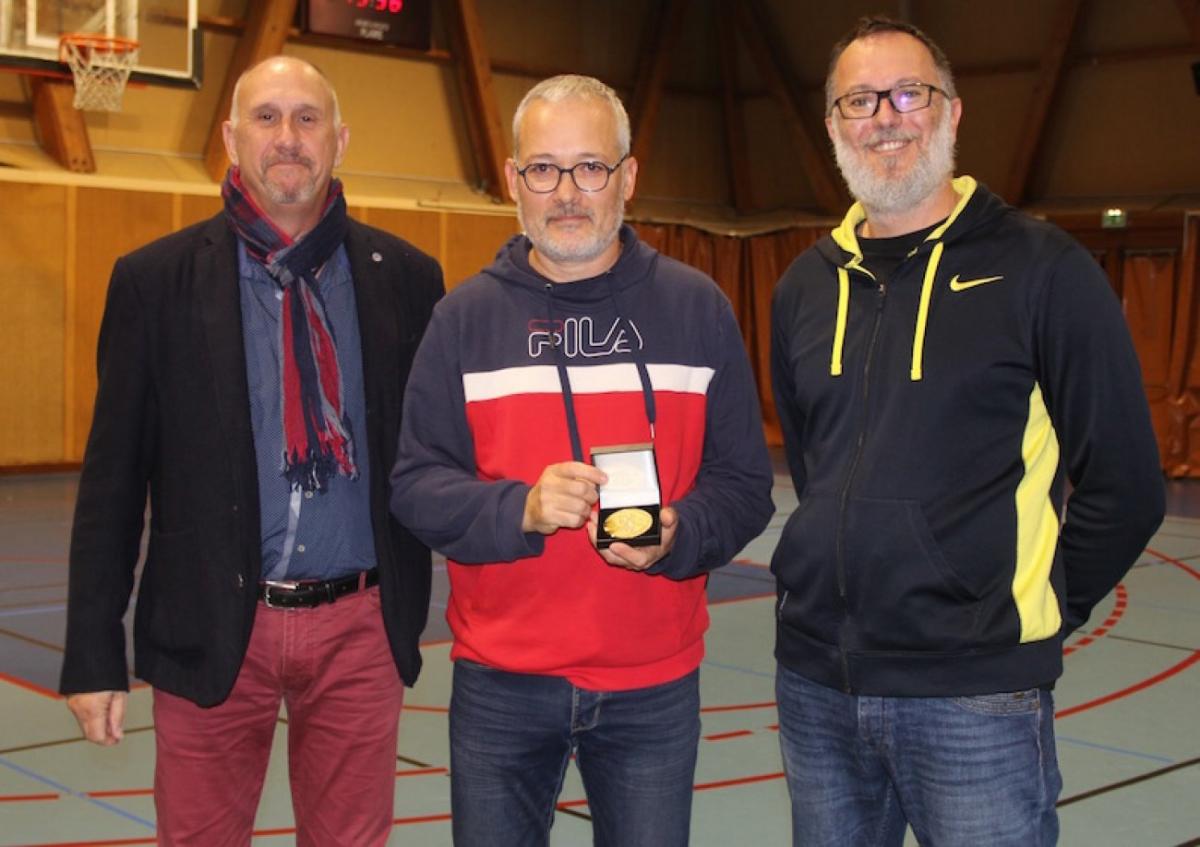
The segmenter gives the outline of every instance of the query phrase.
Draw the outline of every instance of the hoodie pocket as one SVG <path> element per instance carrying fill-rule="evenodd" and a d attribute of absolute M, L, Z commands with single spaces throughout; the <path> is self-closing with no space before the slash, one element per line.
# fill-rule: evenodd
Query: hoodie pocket
<path fill-rule="evenodd" d="M 844 604 L 837 580 L 835 543 L 837 523 L 838 505 L 836 496 L 807 492 L 784 526 L 779 544 L 772 558 L 771 569 L 777 580 L 780 599 L 777 606 L 777 616 L 780 623 L 829 644 L 837 644 L 839 623 L 843 616 Z"/>
<path fill-rule="evenodd" d="M 974 644 L 978 623 L 979 605 L 977 597 L 946 558 L 935 539 L 919 503 L 907 500 L 852 499 L 846 521 L 845 562 L 849 606 L 855 621 L 857 649 L 883 651 L 952 651 Z"/>

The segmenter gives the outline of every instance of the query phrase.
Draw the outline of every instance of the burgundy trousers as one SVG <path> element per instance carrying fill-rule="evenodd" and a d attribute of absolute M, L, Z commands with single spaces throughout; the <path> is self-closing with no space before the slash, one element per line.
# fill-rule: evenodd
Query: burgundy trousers
<path fill-rule="evenodd" d="M 299 846 L 384 845 L 392 828 L 398 722 L 404 692 L 384 631 L 378 586 L 313 608 L 278 609 L 259 604 L 248 651 L 229 699 L 208 709 L 160 690 L 154 690 L 153 709 L 157 750 L 155 792 L 159 844 L 171 847 L 230 847 L 249 844 L 282 702 L 286 709 L 288 768 Z"/>

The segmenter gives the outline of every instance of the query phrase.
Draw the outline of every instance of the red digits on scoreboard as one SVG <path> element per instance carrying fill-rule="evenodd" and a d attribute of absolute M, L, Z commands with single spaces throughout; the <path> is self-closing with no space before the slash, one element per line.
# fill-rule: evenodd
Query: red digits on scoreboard
<path fill-rule="evenodd" d="M 380 12 L 388 12 L 394 14 L 400 13 L 403 9 L 404 4 L 404 0 L 346 0 L 346 4 L 362 9 L 373 5 L 374 10 Z"/>

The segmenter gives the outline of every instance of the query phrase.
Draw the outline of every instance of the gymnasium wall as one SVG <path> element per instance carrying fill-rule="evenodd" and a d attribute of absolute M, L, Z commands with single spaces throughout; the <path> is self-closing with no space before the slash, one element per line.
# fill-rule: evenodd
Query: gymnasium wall
<path fill-rule="evenodd" d="M 10 178 L 0 182 L 0 328 L 0 466 L 49 465 L 80 462 L 90 425 L 95 385 L 95 345 L 111 268 L 117 257 L 168 233 L 217 213 L 222 206 L 215 191 L 204 194 L 75 184 L 14 181 Z M 363 205 L 349 194 L 350 213 L 354 218 L 400 235 L 440 261 L 451 286 L 490 262 L 499 244 L 518 230 L 515 217 L 508 213 L 488 214 Z"/>

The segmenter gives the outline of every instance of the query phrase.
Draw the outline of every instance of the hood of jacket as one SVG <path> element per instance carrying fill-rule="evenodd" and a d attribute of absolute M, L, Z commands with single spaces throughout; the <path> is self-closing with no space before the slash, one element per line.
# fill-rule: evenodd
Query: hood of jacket
<path fill-rule="evenodd" d="M 942 255 L 947 247 L 965 239 L 976 230 L 988 227 L 999 219 L 1009 208 L 1001 199 L 979 184 L 971 176 L 960 176 L 952 180 L 952 186 L 959 199 L 949 216 L 927 236 L 923 243 L 914 248 L 907 258 L 924 255 L 926 261 L 918 307 L 915 318 L 910 377 L 914 381 L 922 380 L 924 343 L 931 298 Z M 866 218 L 866 209 L 857 201 L 849 210 L 838 227 L 816 244 L 818 254 L 836 268 L 839 290 L 833 348 L 830 361 L 830 376 L 840 376 L 842 372 L 842 349 L 851 293 L 850 274 L 860 274 L 874 282 L 875 276 L 862 265 L 864 258 L 856 230 Z"/>
<path fill-rule="evenodd" d="M 528 290 L 532 294 L 539 297 L 552 296 L 555 302 L 568 309 L 574 306 L 585 309 L 611 299 L 642 281 L 653 272 L 658 253 L 640 240 L 635 230 L 629 224 L 622 224 L 618 236 L 621 246 L 621 252 L 615 264 L 606 271 L 593 277 L 564 283 L 554 283 L 531 266 L 529 259 L 532 244 L 525 234 L 515 235 L 500 248 L 493 263 L 482 272 L 506 285 Z"/>

